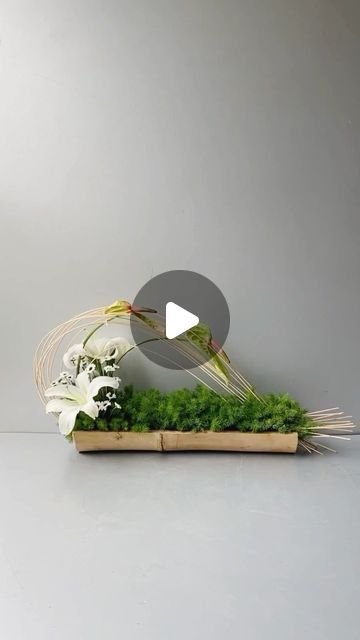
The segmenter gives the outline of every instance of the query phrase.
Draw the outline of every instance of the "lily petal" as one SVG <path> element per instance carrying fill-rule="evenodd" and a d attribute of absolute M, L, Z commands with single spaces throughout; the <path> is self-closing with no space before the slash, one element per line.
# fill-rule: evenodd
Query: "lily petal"
<path fill-rule="evenodd" d="M 44 395 L 47 397 L 61 398 L 74 399 L 73 392 L 75 388 L 74 385 L 67 385 L 61 384 L 52 386 L 45 390 Z"/>
<path fill-rule="evenodd" d="M 104 354 L 106 355 L 108 340 L 107 338 L 97 338 L 91 337 L 86 344 L 84 348 L 85 353 L 91 358 L 98 359 Z"/>
<path fill-rule="evenodd" d="M 98 416 L 99 412 L 99 409 L 97 405 L 94 400 L 91 399 L 85 404 L 80 407 L 80 410 L 85 413 L 90 417 L 94 419 Z"/>
<path fill-rule="evenodd" d="M 60 413 L 59 418 L 59 428 L 60 432 L 64 435 L 69 435 L 72 431 L 74 427 L 77 415 L 82 408 L 78 405 L 74 407 L 69 407 L 65 409 Z"/>
<path fill-rule="evenodd" d="M 87 393 L 89 388 L 90 382 L 89 376 L 88 372 L 84 371 L 79 374 L 76 378 L 76 385 L 80 391 L 81 395 L 85 398 L 87 397 Z"/>
<path fill-rule="evenodd" d="M 87 399 L 89 400 L 96 396 L 101 388 L 106 387 L 110 387 L 116 389 L 119 387 L 119 379 L 108 376 L 98 376 L 92 380 L 88 388 L 87 393 Z"/>
<path fill-rule="evenodd" d="M 110 340 L 111 344 L 116 350 L 116 360 L 117 360 L 128 351 L 131 347 L 132 345 L 124 338 L 120 337 Z"/>
<path fill-rule="evenodd" d="M 66 409 L 70 407 L 74 407 L 74 402 L 68 399 L 64 399 L 56 398 L 48 401 L 46 405 L 46 413 L 59 413 Z"/>
<path fill-rule="evenodd" d="M 84 347 L 83 346 L 84 353 L 88 358 L 100 360 L 100 362 L 104 362 L 109 356 L 113 355 L 114 358 L 118 358 L 128 350 L 131 346 L 127 340 L 121 337 L 107 339 L 106 337 L 96 338 L 93 335 L 86 343 Z"/>
<path fill-rule="evenodd" d="M 84 354 L 84 351 L 82 343 L 78 343 L 80 344 L 75 344 L 70 347 L 63 357 L 63 361 L 66 367 L 70 369 L 74 369 L 74 365 L 72 362 L 72 358 L 77 357 Z"/>

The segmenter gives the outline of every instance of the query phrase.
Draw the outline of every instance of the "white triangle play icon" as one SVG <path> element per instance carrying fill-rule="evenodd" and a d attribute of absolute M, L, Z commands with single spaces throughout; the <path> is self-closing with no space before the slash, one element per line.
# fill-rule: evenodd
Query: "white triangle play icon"
<path fill-rule="evenodd" d="M 169 340 L 175 338 L 181 334 L 195 326 L 199 323 L 199 318 L 195 315 L 173 302 L 168 302 L 166 305 L 166 336 Z"/>

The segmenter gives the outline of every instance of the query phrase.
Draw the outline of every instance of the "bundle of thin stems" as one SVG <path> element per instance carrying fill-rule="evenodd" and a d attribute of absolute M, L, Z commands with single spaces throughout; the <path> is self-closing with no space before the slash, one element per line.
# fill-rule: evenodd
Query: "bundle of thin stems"
<path fill-rule="evenodd" d="M 144 316 L 133 314 L 132 321 L 139 324 L 149 335 L 149 339 L 143 341 L 143 350 L 151 351 L 150 343 L 159 340 L 166 340 L 172 351 L 172 358 L 156 354 L 170 364 L 177 365 L 179 356 L 184 356 L 193 363 L 195 369 L 187 369 L 187 372 L 199 382 L 216 391 L 221 391 L 234 396 L 243 402 L 251 393 L 260 403 L 266 403 L 265 399 L 257 392 L 252 384 L 219 352 L 217 356 L 222 359 L 222 366 L 226 371 L 226 377 L 215 365 L 211 357 L 204 363 L 204 354 L 200 346 L 193 342 L 181 338 L 169 340 L 165 337 L 165 317 L 156 313 L 156 322 L 147 323 L 143 321 Z M 103 327 L 109 324 L 129 325 L 130 312 L 111 312 L 107 306 L 86 311 L 73 317 L 51 330 L 40 342 L 34 357 L 34 378 L 42 402 L 46 404 L 45 390 L 50 386 L 55 377 L 54 372 L 55 364 L 70 345 L 77 341 L 83 342 Z M 350 434 L 354 426 L 350 416 L 346 416 L 337 408 L 308 412 L 307 416 L 311 421 L 311 427 L 307 438 L 299 440 L 299 444 L 308 452 L 320 452 L 319 448 L 330 449 L 317 440 L 325 438 L 344 438 L 342 434 Z M 135 344 L 131 349 L 138 348 Z M 312 438 L 317 438 L 316 444 Z"/>
<path fill-rule="evenodd" d="M 320 448 L 333 452 L 335 451 L 318 441 L 318 439 L 330 438 L 344 440 L 350 440 L 343 434 L 351 434 L 355 426 L 352 420 L 352 416 L 346 415 L 338 407 L 310 412 L 306 414 L 313 422 L 314 424 L 313 430 L 309 431 L 308 438 L 302 440 L 298 443 L 309 452 L 321 453 Z M 308 439 L 317 438 L 316 442 Z"/>

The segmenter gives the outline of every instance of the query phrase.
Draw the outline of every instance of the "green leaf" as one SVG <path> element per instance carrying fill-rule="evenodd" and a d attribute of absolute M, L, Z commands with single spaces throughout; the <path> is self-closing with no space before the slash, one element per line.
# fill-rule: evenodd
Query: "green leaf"
<path fill-rule="evenodd" d="M 230 360 L 228 356 L 222 347 L 219 347 L 219 345 L 213 341 L 212 340 L 211 345 L 212 347 L 219 357 L 223 359 L 227 364 L 230 364 Z"/>
<path fill-rule="evenodd" d="M 159 324 L 154 321 L 143 314 L 138 312 L 133 312 L 133 316 L 134 315 L 140 320 L 153 329 L 156 330 L 160 329 Z"/>
<path fill-rule="evenodd" d="M 224 378 L 226 382 L 228 382 L 230 377 L 225 363 L 223 359 L 217 354 L 214 354 L 209 361 L 210 365 L 211 363 L 217 371 Z"/>
<path fill-rule="evenodd" d="M 203 345 L 205 346 L 209 345 L 212 339 L 212 335 L 210 329 L 205 323 L 200 323 L 194 327 L 186 332 L 186 335 L 189 340 L 199 345 Z"/>

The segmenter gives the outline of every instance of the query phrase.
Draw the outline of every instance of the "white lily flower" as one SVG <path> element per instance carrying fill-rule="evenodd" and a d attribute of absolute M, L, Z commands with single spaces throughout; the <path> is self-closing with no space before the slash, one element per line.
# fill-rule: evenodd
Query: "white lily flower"
<path fill-rule="evenodd" d="M 106 337 L 98 338 L 91 337 L 83 347 L 83 343 L 79 343 L 71 346 L 65 354 L 63 358 L 63 363 L 69 368 L 75 368 L 80 355 L 90 360 L 98 360 L 102 363 L 115 359 L 115 362 L 131 348 L 130 343 L 124 338 L 120 337 L 111 339 Z"/>
<path fill-rule="evenodd" d="M 64 435 L 69 435 L 72 431 L 74 427 L 77 415 L 81 411 L 94 419 L 98 416 L 99 408 L 94 399 L 98 394 L 100 389 L 104 387 L 118 388 L 120 379 L 108 376 L 99 376 L 90 381 L 89 374 L 84 371 L 77 376 L 73 384 L 66 385 L 62 384 L 49 387 L 45 392 L 45 396 L 52 398 L 46 405 L 46 413 L 59 413 L 59 430 Z"/>
<path fill-rule="evenodd" d="M 82 343 L 78 343 L 80 344 L 75 344 L 70 347 L 63 357 L 63 361 L 66 367 L 70 369 L 76 368 L 78 359 L 79 356 L 84 355 L 84 352 Z"/>

